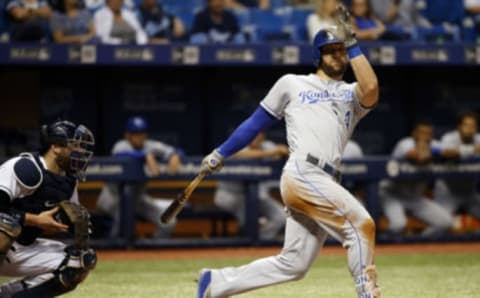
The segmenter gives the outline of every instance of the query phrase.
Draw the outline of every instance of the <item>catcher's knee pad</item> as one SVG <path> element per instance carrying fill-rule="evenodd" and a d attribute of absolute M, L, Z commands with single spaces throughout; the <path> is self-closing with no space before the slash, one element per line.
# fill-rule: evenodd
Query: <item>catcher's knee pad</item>
<path fill-rule="evenodd" d="M 2 263 L 6 255 L 12 244 L 20 234 L 22 229 L 21 224 L 13 217 L 9 215 L 4 213 L 0 213 L 0 264 Z"/>

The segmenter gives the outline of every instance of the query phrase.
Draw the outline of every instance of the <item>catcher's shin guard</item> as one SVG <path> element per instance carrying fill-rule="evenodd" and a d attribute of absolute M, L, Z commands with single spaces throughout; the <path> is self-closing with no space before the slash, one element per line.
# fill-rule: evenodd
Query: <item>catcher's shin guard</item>
<path fill-rule="evenodd" d="M 13 243 L 16 239 L 20 235 L 22 228 L 20 224 L 15 218 L 9 215 L 4 213 L 0 213 L 0 265 L 5 258 L 8 251 Z"/>
<path fill-rule="evenodd" d="M 0 285 L 0 297 L 5 298 L 27 298 L 36 297 L 47 298 L 59 296 L 75 289 L 77 285 L 81 283 L 87 276 L 89 272 L 95 267 L 97 258 L 95 252 L 91 249 L 84 251 L 74 250 L 67 248 L 66 250 L 68 255 L 57 270 L 52 273 L 52 278 L 40 284 L 31 286 L 28 283 L 28 278 L 22 280 L 18 280 Z"/>

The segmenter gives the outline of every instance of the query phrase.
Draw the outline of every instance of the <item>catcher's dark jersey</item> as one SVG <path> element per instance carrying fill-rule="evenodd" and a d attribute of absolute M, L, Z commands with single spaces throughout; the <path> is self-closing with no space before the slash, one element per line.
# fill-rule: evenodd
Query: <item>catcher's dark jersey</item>
<path fill-rule="evenodd" d="M 16 209 L 25 212 L 36 214 L 52 209 L 62 200 L 71 200 L 78 204 L 78 196 L 76 186 L 78 181 L 74 178 L 66 175 L 56 175 L 46 169 L 46 166 L 41 157 L 36 154 L 23 153 L 18 157 L 6 161 L 0 168 L 0 190 L 5 191 L 10 197 L 12 206 Z M 35 227 L 24 226 L 21 234 L 16 241 L 23 245 L 28 245 L 34 242 L 36 238 L 41 235 L 42 230 Z"/>

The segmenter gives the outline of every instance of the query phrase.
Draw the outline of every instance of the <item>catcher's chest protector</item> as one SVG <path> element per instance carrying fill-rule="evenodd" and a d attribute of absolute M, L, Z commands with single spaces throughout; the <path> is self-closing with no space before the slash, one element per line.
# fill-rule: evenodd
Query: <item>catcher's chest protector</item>
<path fill-rule="evenodd" d="M 73 194 L 76 184 L 76 179 L 72 177 L 56 175 L 45 169 L 39 159 L 38 155 L 34 154 L 35 161 L 41 169 L 43 174 L 43 180 L 41 184 L 32 195 L 27 196 L 23 198 L 17 198 L 12 203 L 15 208 L 27 212 L 37 214 L 52 209 L 62 200 L 69 200 Z M 17 238 L 17 242 L 23 245 L 30 245 L 42 232 L 39 228 L 27 226 L 23 228 L 21 235 Z"/>

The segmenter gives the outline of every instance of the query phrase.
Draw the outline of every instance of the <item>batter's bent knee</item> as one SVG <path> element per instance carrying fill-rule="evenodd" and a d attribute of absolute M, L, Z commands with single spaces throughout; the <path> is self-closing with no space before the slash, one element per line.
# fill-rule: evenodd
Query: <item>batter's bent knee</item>
<path fill-rule="evenodd" d="M 376 225 L 374 220 L 370 217 L 368 217 L 363 223 L 361 227 L 361 229 L 364 234 L 367 238 L 367 239 L 371 239 L 375 237 Z"/>

